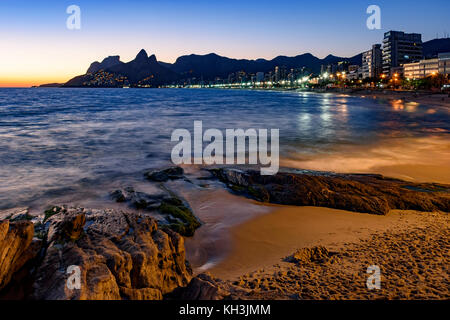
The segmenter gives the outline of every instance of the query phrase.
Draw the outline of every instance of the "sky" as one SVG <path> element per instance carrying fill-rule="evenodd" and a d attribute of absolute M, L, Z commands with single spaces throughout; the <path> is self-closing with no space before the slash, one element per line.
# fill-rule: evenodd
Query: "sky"
<path fill-rule="evenodd" d="M 421 33 L 425 42 L 450 32 L 450 0 L 409 1 L 399 0 L 350 0 L 346 1 L 326 0 L 305 1 L 299 0 L 260 0 L 256 1 L 234 0 L 180 0 L 148 1 L 62 0 L 0 0 L 0 86 L 27 86 L 53 82 L 64 82 L 76 75 L 85 73 L 91 62 L 98 61 L 109 55 L 120 55 L 123 62 L 131 61 L 142 47 L 150 54 L 155 54 L 160 61 L 173 62 L 181 55 L 215 53 L 233 58 L 262 58 L 271 59 L 279 55 L 292 56 L 309 52 L 320 58 L 330 54 L 346 57 L 352 56 L 369 49 L 372 44 L 381 43 L 384 32 L 391 30 Z M 381 10 L 381 30 L 369 30 L 366 26 L 367 15 L 366 10 L 369 5 L 378 5 Z M 65 12 L 69 5 L 78 5 L 81 11 L 81 29 L 69 30 L 66 26 L 66 20 L 71 15 Z"/>

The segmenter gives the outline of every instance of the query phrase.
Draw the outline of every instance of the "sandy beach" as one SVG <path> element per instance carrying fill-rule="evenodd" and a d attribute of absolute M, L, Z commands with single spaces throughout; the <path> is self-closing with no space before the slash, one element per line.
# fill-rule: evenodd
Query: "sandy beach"
<path fill-rule="evenodd" d="M 364 223 L 365 227 L 359 228 L 359 233 L 356 227 L 364 218 L 356 222 L 355 227 L 341 227 L 334 214 L 322 212 L 324 219 L 328 217 L 327 232 L 333 229 L 341 231 L 339 235 L 330 235 L 311 241 L 308 235 L 295 237 L 293 228 L 284 228 L 283 235 L 263 243 L 254 238 L 256 227 L 260 227 L 264 219 L 247 224 L 236 230 L 236 235 L 242 242 L 232 258 L 236 264 L 239 260 L 241 270 L 254 268 L 252 272 L 248 272 L 236 278 L 236 272 L 226 264 L 212 272 L 229 278 L 238 298 L 246 299 L 449 299 L 449 249 L 448 236 L 450 231 L 448 214 L 436 213 L 392 212 L 383 223 L 372 221 Z M 367 268 L 373 265 L 379 266 L 381 277 L 381 288 L 377 290 L 367 290 L 366 283 L 368 277 Z M 299 250 L 296 255 L 297 261 L 289 261 L 296 250 L 293 249 L 302 240 L 308 247 Z M 290 209 L 276 213 L 291 218 L 300 212 Z M 265 267 L 261 260 L 269 262 L 279 260 L 276 264 Z M 314 225 L 307 221 L 301 229 L 305 231 L 308 225 L 313 229 Z M 290 255 L 285 255 L 289 245 L 292 249 Z M 312 247 L 309 245 L 321 243 L 321 247 Z M 276 232 L 272 232 L 268 236 L 276 236 Z M 316 249 L 321 250 L 320 254 L 314 253 Z M 245 247 L 250 242 L 254 247 Z M 266 222 L 273 222 L 268 216 Z M 337 227 L 330 226 L 337 221 Z M 309 236 L 316 231 L 310 230 Z M 307 219 L 303 213 L 303 220 Z M 255 268 L 258 263 L 260 268 Z"/>
<path fill-rule="evenodd" d="M 242 291 L 238 297 L 248 299 L 326 299 L 421 298 L 432 299 L 449 297 L 448 264 L 450 260 L 449 251 L 449 213 L 428 213 L 413 211 L 393 210 L 384 216 L 374 215 L 326 208 L 273 205 L 262 205 L 273 210 L 231 228 L 231 249 L 226 259 L 209 270 L 213 276 L 227 280 L 246 292 L 243 297 Z M 404 153 L 398 152 L 400 158 L 408 159 L 409 163 L 386 164 L 376 167 L 367 162 L 354 160 L 350 165 L 359 163 L 361 172 L 369 170 L 386 175 L 417 181 L 439 181 L 447 184 L 450 180 L 448 168 L 448 142 L 438 139 L 431 147 L 417 148 Z M 302 249 L 308 250 L 320 245 L 337 256 L 336 260 L 322 263 L 308 262 L 301 266 L 285 260 L 297 250 Z M 369 292 L 364 285 L 368 275 L 364 272 L 369 265 L 380 265 L 382 272 L 389 272 L 383 279 L 383 291 Z M 324 159 L 318 165 L 349 165 L 345 160 Z M 420 165 L 419 157 L 439 151 L 440 156 L 427 157 L 428 165 Z M 409 147 L 398 142 L 393 148 L 402 148 L 405 152 Z M 371 154 L 365 154 L 368 160 Z M 344 171 L 348 168 L 340 167 Z"/>
<path fill-rule="evenodd" d="M 268 214 L 260 216 L 236 227 L 231 230 L 233 244 L 230 256 L 226 260 L 209 270 L 213 274 L 219 278 L 233 280 L 246 273 L 270 267 L 279 263 L 286 257 L 292 254 L 297 249 L 321 245 L 333 250 L 345 248 L 347 243 L 351 243 L 366 239 L 375 233 L 386 232 L 399 232 L 409 230 L 420 225 L 427 218 L 426 214 L 409 211 L 394 211 L 385 216 L 379 216 L 326 208 L 310 207 L 275 206 L 276 210 Z"/>

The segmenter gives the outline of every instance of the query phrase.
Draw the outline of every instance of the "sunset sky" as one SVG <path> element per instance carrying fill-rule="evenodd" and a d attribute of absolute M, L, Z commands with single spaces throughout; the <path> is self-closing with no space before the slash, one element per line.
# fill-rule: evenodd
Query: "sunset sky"
<path fill-rule="evenodd" d="M 309 52 L 321 58 L 331 53 L 340 56 L 352 56 L 368 49 L 373 43 L 381 43 L 383 33 L 391 29 L 422 33 L 424 42 L 450 32 L 450 0 L 410 1 L 399 0 L 379 1 L 303 1 L 299 0 L 257 1 L 205 1 L 201 0 L 189 1 L 174 0 L 168 1 L 87 1 L 83 0 L 61 1 L 42 1 L 0 0 L 0 86 L 27 86 L 52 82 L 64 82 L 76 75 L 85 73 L 91 62 L 102 59 L 109 55 L 120 55 L 122 61 L 130 61 L 142 47 L 150 54 L 154 53 L 160 61 L 173 62 L 178 56 L 191 53 L 204 54 L 212 52 L 234 58 L 273 58 L 278 55 L 294 55 Z M 381 7 L 382 29 L 373 31 L 366 28 L 366 8 L 373 3 Z M 67 30 L 66 25 L 67 16 L 66 8 L 73 3 L 81 8 L 81 30 Z"/>

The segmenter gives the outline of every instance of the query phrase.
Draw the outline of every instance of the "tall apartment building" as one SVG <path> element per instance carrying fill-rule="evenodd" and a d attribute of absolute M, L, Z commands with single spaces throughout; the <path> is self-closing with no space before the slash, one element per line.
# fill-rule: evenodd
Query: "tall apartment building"
<path fill-rule="evenodd" d="M 362 78 L 374 78 L 379 76 L 382 72 L 382 55 L 381 44 L 376 44 L 372 46 L 372 49 L 367 51 L 362 54 Z"/>
<path fill-rule="evenodd" d="M 396 31 L 389 31 L 384 34 L 382 53 L 383 69 L 383 73 L 390 76 L 392 72 L 391 70 L 405 64 L 418 61 L 423 57 L 422 43 L 421 34 L 411 33 L 407 33 Z"/>

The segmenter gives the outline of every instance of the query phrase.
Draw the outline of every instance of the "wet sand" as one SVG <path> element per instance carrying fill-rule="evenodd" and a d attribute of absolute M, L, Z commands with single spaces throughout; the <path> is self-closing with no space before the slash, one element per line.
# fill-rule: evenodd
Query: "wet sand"
<path fill-rule="evenodd" d="M 281 166 L 303 169 L 329 171 L 344 173 L 375 173 L 412 182 L 427 182 L 450 183 L 450 140 L 448 136 L 432 136 L 417 138 L 397 138 L 385 139 L 378 143 L 364 146 L 339 146 L 339 151 L 312 155 L 299 153 L 280 161 Z"/>
<path fill-rule="evenodd" d="M 406 103 L 414 103 L 421 104 L 433 107 L 439 107 L 450 108 L 450 97 L 448 93 L 443 93 L 421 92 L 415 95 L 414 92 L 398 91 L 368 91 L 362 90 L 364 91 L 357 91 L 350 94 L 354 96 L 359 96 L 365 98 L 377 99 L 383 101 L 387 101 L 393 103 L 395 103 L 400 106 Z"/>

